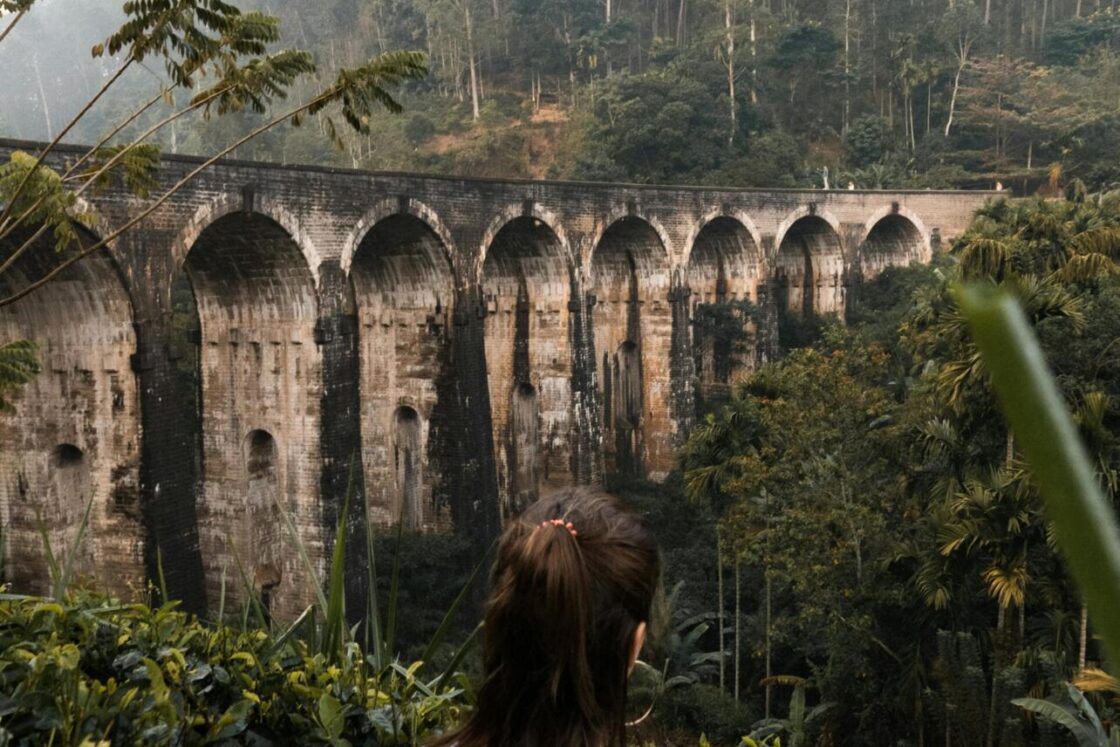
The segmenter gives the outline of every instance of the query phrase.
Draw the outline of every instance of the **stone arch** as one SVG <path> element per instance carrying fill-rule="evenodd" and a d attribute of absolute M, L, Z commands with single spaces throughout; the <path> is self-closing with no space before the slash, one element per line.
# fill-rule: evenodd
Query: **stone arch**
<path fill-rule="evenodd" d="M 123 594 L 144 578 L 144 532 L 139 499 L 139 391 L 131 363 L 136 350 L 133 308 L 119 268 L 108 251 L 97 251 L 61 271 L 52 281 L 0 311 L 0 338 L 6 341 L 28 338 L 37 344 L 40 373 L 13 393 L 13 411 L 0 413 L 0 520 L 4 521 L 5 565 L 17 591 L 48 592 L 49 576 L 44 544 L 38 528 L 40 515 L 46 523 L 51 549 L 58 556 L 66 553 L 76 537 L 89 504 L 89 523 L 75 563 L 78 574 L 92 576 L 101 587 Z M 99 240 L 92 232 L 80 227 L 78 244 L 58 254 L 50 237 L 41 239 L 22 255 L 4 275 L 0 294 L 7 295 L 46 275 L 75 253 Z M 0 249 L 5 257 L 32 235 L 21 231 Z"/>
<path fill-rule="evenodd" d="M 838 220 L 826 213 L 819 214 L 807 210 L 787 219 L 779 230 L 777 244 L 777 254 L 773 267 L 779 312 L 785 312 L 805 316 L 843 313 L 845 300 L 845 264 Z"/>
<path fill-rule="evenodd" d="M 871 280 L 886 268 L 892 266 L 906 266 L 913 262 L 929 262 L 932 256 L 929 232 L 919 218 L 909 211 L 894 205 L 878 211 L 867 221 L 859 247 L 858 262 L 860 275 L 863 280 Z"/>
<path fill-rule="evenodd" d="M 692 257 L 697 248 L 697 241 L 701 234 L 707 230 L 713 222 L 723 222 L 728 221 L 739 224 L 736 232 L 744 242 L 749 241 L 753 246 L 753 250 L 759 254 L 757 260 L 761 265 L 765 265 L 766 261 L 763 250 L 763 241 L 761 233 L 753 219 L 746 212 L 724 209 L 716 209 L 708 212 L 691 228 L 685 242 L 684 247 L 685 254 L 682 258 L 682 266 L 687 268 L 692 261 Z"/>
<path fill-rule="evenodd" d="M 443 411 L 438 404 L 452 397 L 445 391 L 454 375 L 450 361 L 450 341 L 455 285 L 448 243 L 417 210 L 387 212 L 366 228 L 347 265 L 357 308 L 362 454 L 371 518 L 385 525 L 406 516 L 410 522 L 429 521 L 423 528 L 433 528 L 436 520 L 433 479 L 417 482 L 419 492 L 409 497 L 410 512 L 402 515 L 394 447 L 397 421 L 394 414 L 405 401 L 417 412 L 424 426 L 413 451 L 418 474 L 425 470 L 429 460 L 428 421 L 438 428 Z"/>
<path fill-rule="evenodd" d="M 319 498 L 320 411 L 322 396 L 322 360 L 315 333 L 318 311 L 316 278 L 307 258 L 312 255 L 278 222 L 264 213 L 231 210 L 211 221 L 196 237 L 182 263 L 198 309 L 198 349 L 201 432 L 201 488 L 197 503 L 200 546 L 208 601 L 212 606 L 219 601 L 224 564 L 236 554 L 248 566 L 247 554 L 258 540 L 254 528 L 242 521 L 246 497 L 244 423 L 272 437 L 276 446 L 274 492 L 303 534 L 301 540 L 313 558 L 324 565 Z M 307 571 L 281 544 L 280 538 L 276 574 L 282 581 L 270 595 L 271 611 L 282 618 L 296 617 L 308 601 Z"/>
<path fill-rule="evenodd" d="M 570 436 L 572 418 L 570 304 L 573 271 L 567 244 L 554 227 L 537 216 L 543 212 L 527 210 L 501 225 L 485 248 L 480 284 L 487 309 L 485 324 L 485 350 L 497 460 L 499 492 L 504 515 L 514 515 L 536 498 L 542 487 L 567 485 L 572 482 Z M 520 469 L 531 453 L 534 466 L 532 470 Z M 529 406 L 537 408 L 535 416 L 526 411 Z M 529 387 L 535 396 L 522 397 Z M 531 419 L 540 424 L 529 429 Z M 533 444 L 525 441 L 531 433 Z"/>
<path fill-rule="evenodd" d="M 758 284 L 765 279 L 765 260 L 756 236 L 739 218 L 716 214 L 702 224 L 689 248 L 685 269 L 691 338 L 695 372 L 702 389 L 728 385 L 738 372 L 754 368 L 754 329 L 742 312 L 731 306 L 737 302 L 758 302 Z M 733 340 L 733 330 L 722 328 L 733 323 L 748 336 L 740 340 Z"/>
<path fill-rule="evenodd" d="M 181 271 L 190 253 L 204 232 L 212 225 L 234 213 L 255 214 L 268 218 L 287 233 L 303 257 L 304 263 L 311 273 L 314 286 L 318 286 L 321 255 L 311 237 L 295 214 L 283 205 L 281 201 L 268 195 L 258 194 L 248 188 L 239 194 L 226 193 L 199 207 L 178 233 L 171 246 L 171 258 L 176 272 Z"/>
<path fill-rule="evenodd" d="M 439 240 L 447 263 L 453 266 L 454 243 L 450 230 L 436 211 L 427 204 L 414 198 L 404 196 L 395 199 L 389 198 L 378 201 L 364 214 L 345 239 L 340 260 L 340 265 L 344 273 L 351 274 L 353 261 L 371 229 L 383 220 L 395 215 L 412 217 L 423 223 Z"/>
<path fill-rule="evenodd" d="M 544 226 L 552 233 L 560 248 L 566 264 L 573 265 L 572 249 L 561 219 L 556 213 L 533 200 L 526 200 L 524 203 L 506 206 L 491 220 L 483 234 L 479 249 L 478 258 L 474 273 L 475 280 L 481 284 L 484 278 L 486 265 L 498 235 L 509 225 L 523 218 L 529 218 Z"/>
<path fill-rule="evenodd" d="M 661 479 L 673 468 L 675 425 L 670 415 L 670 361 L 672 318 L 669 296 L 671 274 L 668 249 L 659 231 L 644 219 L 629 215 L 615 221 L 604 230 L 592 253 L 588 282 L 594 301 L 592 324 L 595 355 L 600 364 L 599 387 L 604 396 L 602 411 L 606 470 Z M 613 405 L 614 387 L 624 367 L 631 377 L 636 369 L 636 409 L 640 414 L 637 423 L 617 419 Z M 633 359 L 620 357 L 623 351 L 630 351 Z M 634 347 L 623 347 L 627 341 Z"/>
<path fill-rule="evenodd" d="M 424 495 L 423 423 L 419 414 L 413 407 L 402 405 L 393 412 L 392 451 L 393 455 L 395 499 L 393 511 L 396 519 L 412 530 L 417 530 L 423 525 L 425 500 Z"/>
<path fill-rule="evenodd" d="M 245 489 L 245 505 L 241 517 L 240 535 L 248 542 L 248 546 L 237 548 L 241 561 L 250 577 L 265 610 L 272 611 L 272 601 L 278 594 L 284 579 L 284 552 L 285 539 L 279 505 L 281 500 L 279 472 L 279 452 L 275 438 L 268 430 L 258 429 L 249 432 L 243 443 Z"/>

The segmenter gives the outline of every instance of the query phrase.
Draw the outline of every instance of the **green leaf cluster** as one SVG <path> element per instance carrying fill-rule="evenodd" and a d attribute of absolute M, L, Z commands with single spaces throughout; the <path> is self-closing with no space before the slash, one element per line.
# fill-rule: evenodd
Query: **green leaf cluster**
<path fill-rule="evenodd" d="M 376 667 L 358 644 L 348 644 L 335 659 L 317 651 L 299 634 L 272 635 L 268 630 L 204 624 L 166 604 L 155 609 L 82 592 L 59 601 L 2 594 L 0 598 L 0 742 L 16 744 L 255 744 L 416 745 L 458 721 L 467 702 L 460 679 L 426 681 L 420 676 L 422 662 Z"/>

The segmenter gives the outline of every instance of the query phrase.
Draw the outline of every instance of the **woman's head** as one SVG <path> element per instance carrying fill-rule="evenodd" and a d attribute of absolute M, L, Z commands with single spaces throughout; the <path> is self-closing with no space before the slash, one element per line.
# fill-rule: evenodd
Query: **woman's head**
<path fill-rule="evenodd" d="M 471 721 L 453 738 L 459 747 L 502 747 L 520 745 L 604 746 L 623 743 L 627 679 L 643 637 L 659 579 L 658 549 L 638 516 L 605 493 L 589 489 L 571 489 L 541 498 L 506 528 L 500 543 L 485 614 L 483 658 L 486 677 Z"/>

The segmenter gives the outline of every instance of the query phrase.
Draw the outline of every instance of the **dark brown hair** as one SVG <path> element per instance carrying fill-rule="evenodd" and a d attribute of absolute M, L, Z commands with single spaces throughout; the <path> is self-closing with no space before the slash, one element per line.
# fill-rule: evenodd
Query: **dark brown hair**
<path fill-rule="evenodd" d="M 462 747 L 609 747 L 624 745 L 629 653 L 638 624 L 649 619 L 659 579 L 658 549 L 639 517 L 610 495 L 589 488 L 567 489 L 542 498 L 509 524 L 501 537 L 485 613 L 483 656 L 485 675 L 471 719 L 459 730 L 438 740 L 435 744 Z M 572 524 L 575 535 L 562 524 L 551 523 L 555 518 Z"/>

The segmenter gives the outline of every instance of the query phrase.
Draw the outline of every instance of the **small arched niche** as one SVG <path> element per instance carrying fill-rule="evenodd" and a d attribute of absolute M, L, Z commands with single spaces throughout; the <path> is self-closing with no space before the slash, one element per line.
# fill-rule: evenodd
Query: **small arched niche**
<path fill-rule="evenodd" d="M 860 248 L 860 268 L 861 276 L 864 281 L 871 281 L 887 267 L 906 267 L 912 263 L 925 261 L 927 253 L 926 246 L 921 233 L 917 227 L 908 217 L 894 213 L 886 216 L 876 222 Z"/>
<path fill-rule="evenodd" d="M 424 519 L 423 512 L 424 481 L 422 453 L 422 430 L 420 417 L 416 410 L 407 406 L 397 407 L 393 420 L 393 448 L 395 472 L 396 502 L 396 516 L 410 531 L 421 528 Z"/>
<path fill-rule="evenodd" d="M 277 444 L 273 436 L 265 430 L 254 430 L 247 435 L 245 443 L 246 508 L 241 537 L 246 544 L 241 552 L 247 556 L 241 562 L 251 567 L 254 586 L 266 610 L 271 610 L 271 603 L 283 580 L 284 570 L 282 523 L 278 504 L 283 498 L 280 492 Z"/>
<path fill-rule="evenodd" d="M 537 390 L 528 382 L 521 382 L 514 387 L 511 409 L 510 445 L 513 465 L 511 491 L 513 499 L 512 511 L 516 514 L 535 502 L 539 494 L 540 481 L 538 459 L 540 445 L 538 432 L 539 411 Z"/>
<path fill-rule="evenodd" d="M 532 216 L 519 216 L 504 224 L 487 247 L 481 282 L 487 308 L 485 324 L 485 349 L 498 467 L 499 492 L 504 517 L 515 515 L 537 496 L 540 485 L 562 486 L 570 484 L 571 374 L 570 312 L 571 274 L 566 250 L 556 232 L 544 221 Z"/>
<path fill-rule="evenodd" d="M 741 222 L 732 218 L 720 216 L 706 223 L 698 234 L 689 257 L 687 276 L 693 355 L 695 372 L 703 392 L 728 385 L 740 372 L 753 369 L 757 362 L 754 328 L 749 313 L 752 304 L 757 301 L 757 287 L 762 275 L 762 254 L 751 234 Z"/>
<path fill-rule="evenodd" d="M 450 362 L 450 326 L 453 312 L 454 280 L 447 247 L 429 224 L 413 214 L 400 213 L 378 220 L 360 241 L 350 269 L 359 324 L 360 393 L 362 432 L 362 458 L 372 520 L 384 525 L 404 519 L 412 529 L 430 528 L 437 516 L 419 509 L 432 504 L 433 481 L 420 479 L 420 465 L 428 463 L 427 446 L 419 432 L 420 412 L 435 419 L 444 409 L 439 406 L 446 381 L 454 375 Z M 410 456 L 402 467 L 399 450 L 404 442 Z M 401 399 L 413 403 L 416 407 L 399 408 Z M 410 475 L 402 483 L 402 469 Z"/>
<path fill-rule="evenodd" d="M 673 430 L 669 408 L 672 310 L 668 302 L 669 280 L 668 253 L 658 233 L 647 221 L 631 216 L 615 221 L 604 233 L 592 256 L 590 280 L 596 302 L 592 318 L 596 355 L 602 362 L 598 383 L 603 396 L 602 424 L 611 437 L 604 439 L 606 472 L 660 479 L 672 469 L 674 457 Z M 627 401 L 629 426 L 621 431 L 617 413 L 620 402 Z M 625 381 L 626 395 L 621 393 Z"/>

